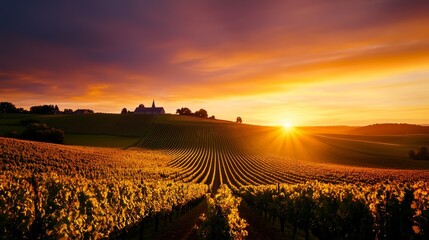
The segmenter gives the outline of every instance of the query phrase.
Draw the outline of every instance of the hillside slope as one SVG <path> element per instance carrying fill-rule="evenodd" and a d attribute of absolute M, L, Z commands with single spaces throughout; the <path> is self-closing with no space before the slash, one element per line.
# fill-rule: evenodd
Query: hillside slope
<path fill-rule="evenodd" d="M 203 119 L 195 117 L 173 115 L 169 114 L 161 115 L 147 115 L 125 114 L 85 114 L 79 115 L 73 114 L 71 115 L 52 115 L 38 116 L 34 118 L 39 121 L 47 124 L 50 126 L 64 130 L 67 133 L 90 134 L 98 134 L 139 137 L 146 134 L 154 124 L 170 124 L 183 126 L 190 125 L 201 125 L 226 124 L 225 121 L 212 120 L 208 119 Z"/>
<path fill-rule="evenodd" d="M 364 167 L 391 168 L 400 169 L 429 169 L 429 162 L 425 162 L 407 159 L 408 150 L 429 145 L 429 135 L 404 135 L 392 136 L 362 135 L 315 133 L 314 131 L 305 131 L 299 128 L 288 131 L 282 128 L 238 124 L 231 122 L 176 115 L 146 115 L 92 114 L 90 115 L 42 115 L 30 117 L 56 128 L 63 129 L 66 134 L 66 144 L 69 138 L 73 140 L 73 144 L 92 145 L 96 142 L 101 146 L 111 146 L 117 143 L 124 142 L 124 147 L 137 147 L 162 150 L 176 156 L 177 163 L 183 167 L 189 167 L 195 164 L 179 164 L 180 159 L 198 159 L 199 163 L 198 167 L 203 167 L 206 161 L 211 164 L 237 164 L 237 161 L 249 161 L 239 170 L 243 172 L 264 169 L 258 162 L 263 159 L 263 165 L 269 164 L 267 171 L 277 168 L 285 162 L 291 162 L 306 164 L 333 164 Z M 13 124 L 13 120 L 7 119 L 8 124 Z M 240 178 L 230 181 L 241 182 Z"/>
<path fill-rule="evenodd" d="M 355 128 L 348 131 L 349 134 L 364 135 L 389 135 L 412 134 L 429 134 L 429 126 L 425 126 L 409 124 L 403 124 L 388 123 L 384 124 L 375 124 L 367 126 Z"/>

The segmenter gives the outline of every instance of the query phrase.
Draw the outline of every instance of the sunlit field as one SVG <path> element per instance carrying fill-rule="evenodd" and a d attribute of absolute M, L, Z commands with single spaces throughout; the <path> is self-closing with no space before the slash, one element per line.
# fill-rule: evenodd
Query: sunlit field
<path fill-rule="evenodd" d="M 323 133 L 286 124 L 279 127 L 266 127 L 218 121 L 201 121 L 195 118 L 170 115 L 160 116 L 81 115 L 77 116 L 29 116 L 66 129 L 66 143 L 69 135 L 74 144 L 94 146 L 94 142 L 107 148 L 70 146 L 0 138 L 2 161 L 2 217 L 8 220 L 2 224 L 2 232 L 8 236 L 48 236 L 78 238 L 88 236 L 95 238 L 122 236 L 127 233 L 129 237 L 152 236 L 158 218 L 168 217 L 182 206 L 198 205 L 206 191 L 215 197 L 208 201 L 209 207 L 222 206 L 224 200 L 216 199 L 218 189 L 223 188 L 221 198 L 243 197 L 244 207 L 224 205 L 226 216 L 230 207 L 236 208 L 236 216 L 231 219 L 231 226 L 238 223 L 236 235 L 244 238 L 260 214 L 275 226 L 278 235 L 267 235 L 275 237 L 322 238 L 329 236 L 339 238 L 350 231 L 355 234 L 353 239 L 368 238 L 400 232 L 404 236 L 425 237 L 428 198 L 427 196 L 428 162 L 408 159 L 406 151 L 429 143 L 428 135 L 360 135 Z M 384 215 L 386 207 L 395 209 L 399 205 L 398 214 L 410 214 L 400 229 L 385 230 L 381 225 L 392 224 L 390 219 L 396 216 Z M 96 124 L 103 118 L 103 125 L 114 126 L 117 122 L 128 123 L 126 128 L 114 129 Z M 16 118 L 10 116 L 1 124 L 13 128 Z M 179 195 L 179 191 L 194 191 L 185 199 L 170 198 Z M 348 230 L 344 227 L 363 217 L 365 214 L 365 223 L 356 224 Z M 173 192 L 164 199 L 149 191 Z M 322 218 L 338 218 L 337 222 L 323 223 Z M 332 211 L 344 211 L 345 220 L 340 215 L 331 216 Z M 324 204 L 328 198 L 332 205 L 329 210 Z M 140 227 L 145 221 L 150 230 L 144 230 Z M 205 222 L 210 220 L 210 211 L 205 214 Z M 248 221 L 240 217 L 240 212 L 248 217 Z M 260 227 L 259 222 L 257 231 L 269 231 Z M 296 213 L 296 219 L 289 217 L 292 212 Z M 55 210 L 48 209 L 55 202 Z M 90 131 L 77 127 L 86 126 Z"/>

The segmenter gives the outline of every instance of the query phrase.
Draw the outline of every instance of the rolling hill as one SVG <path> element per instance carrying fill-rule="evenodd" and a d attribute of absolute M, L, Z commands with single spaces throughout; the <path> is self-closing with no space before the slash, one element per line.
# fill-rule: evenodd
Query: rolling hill
<path fill-rule="evenodd" d="M 331 174 L 337 178 L 337 169 L 342 166 L 375 168 L 412 169 L 429 169 L 429 162 L 412 160 L 407 157 L 408 150 L 424 145 L 429 145 L 429 138 L 425 135 L 390 135 L 386 136 L 339 134 L 337 130 L 333 133 L 319 133 L 319 131 L 307 131 L 297 128 L 289 131 L 283 128 L 259 126 L 185 116 L 171 115 L 145 115 L 92 114 L 88 115 L 48 115 L 30 116 L 34 119 L 65 131 L 66 139 L 73 139 L 72 144 L 83 145 L 112 146 L 119 145 L 124 148 L 135 147 L 147 149 L 161 150 L 173 157 L 168 165 L 181 169 L 180 174 L 171 178 L 178 180 L 207 183 L 215 189 L 223 183 L 236 187 L 248 184 L 264 184 L 276 182 L 299 182 L 305 179 L 317 179 L 323 181 Z M 7 118 L 9 126 L 13 126 L 14 121 Z M 20 119 L 16 119 L 15 124 L 19 123 Z M 337 129 L 347 129 L 343 127 Z"/>
<path fill-rule="evenodd" d="M 429 134 L 429 126 L 425 126 L 409 124 L 384 123 L 386 124 L 375 124 L 367 126 L 355 128 L 348 131 L 349 134 L 362 135 L 391 135 L 414 134 Z"/>
<path fill-rule="evenodd" d="M 0 120 L 0 129 L 21 129 L 20 121 L 26 116 L 54 127 L 65 131 L 65 140 L 67 144 L 126 148 L 136 146 L 142 148 L 164 150 L 172 154 L 178 154 L 183 158 L 188 158 L 193 154 L 211 159 L 226 158 L 232 159 L 236 156 L 253 160 L 259 157 L 269 159 L 273 162 L 278 162 L 271 159 L 285 159 L 301 163 L 317 164 L 322 163 L 366 167 L 405 169 L 424 169 L 429 168 L 429 163 L 407 159 L 408 150 L 429 145 L 429 135 L 409 134 L 396 134 L 407 130 L 420 133 L 428 127 L 400 124 L 378 124 L 360 128 L 338 127 L 318 127 L 296 128 L 290 131 L 277 127 L 256 126 L 225 121 L 205 119 L 194 117 L 174 115 L 94 114 L 87 115 L 12 115 L 5 119 Z M 348 130 L 348 134 L 341 133 Z M 247 167 L 242 171 L 249 171 Z M 381 135 L 373 133 L 385 133 Z"/>
<path fill-rule="evenodd" d="M 157 184 L 152 187 L 154 193 L 163 192 L 149 201 L 144 197 L 138 197 L 129 204 L 118 207 L 116 201 L 97 209 L 118 209 L 122 212 L 141 212 L 142 208 L 126 210 L 130 206 L 144 206 L 148 215 L 141 214 L 135 221 L 143 220 L 138 228 L 141 236 L 149 232 L 141 227 L 147 221 L 154 221 L 156 226 L 158 217 L 164 217 L 164 224 L 177 206 L 164 196 L 186 194 L 190 195 L 183 204 L 192 204 L 203 196 L 207 189 L 213 194 L 219 190 L 226 189 L 226 184 L 236 195 L 241 193 L 244 200 L 257 189 L 262 195 L 276 194 L 291 187 L 303 190 L 313 188 L 339 186 L 335 193 L 346 191 L 352 186 L 360 191 L 359 186 L 368 186 L 388 182 L 393 186 L 397 183 L 412 183 L 429 178 L 429 161 L 410 160 L 407 156 L 408 150 L 423 145 L 429 145 L 428 135 L 418 134 L 396 135 L 364 135 L 340 134 L 346 128 L 335 128 L 342 131 L 325 132 L 328 128 L 311 130 L 299 128 L 289 129 L 241 124 L 230 122 L 171 115 L 148 116 L 142 115 L 91 114 L 87 115 L 29 115 L 25 116 L 65 131 L 66 140 L 74 137 L 73 144 L 111 147 L 120 145 L 125 149 L 95 148 L 50 144 L 4 138 L 0 138 L 0 147 L 2 170 L 14 173 L 1 176 L 5 182 L 12 182 L 17 185 L 24 181 L 29 185 L 34 184 L 35 173 L 42 175 L 41 184 L 51 187 L 53 183 L 66 187 L 63 195 L 81 193 L 80 189 L 90 189 L 89 195 L 98 196 L 90 201 L 103 203 L 113 198 L 96 195 L 99 191 L 117 195 L 114 199 L 132 199 L 136 196 L 143 196 L 141 184 L 157 178 Z M 19 129 L 22 116 L 9 116 L 0 123 L 0 129 Z M 102 223 L 105 234 L 116 234 L 113 228 L 118 226 L 122 228 L 133 227 L 119 219 Z M 248 215 L 251 231 L 257 231 L 256 217 Z M 265 234 L 273 228 L 271 224 L 259 230 Z M 39 195 L 27 190 L 26 200 Z M 251 209 L 239 209 L 240 213 L 251 213 Z M 364 188 L 368 194 L 381 191 Z M 7 191 L 13 192 L 16 188 L 14 184 Z M 112 210 L 109 218 L 118 215 Z M 79 187 L 78 191 L 73 188 L 76 182 Z M 231 191 L 225 198 L 232 199 Z M 13 197 L 20 198 L 20 191 Z M 182 189 L 198 189 L 186 192 Z M 73 209 L 73 204 L 64 209 Z M 28 189 L 39 189 L 30 185 Z M 249 197 L 248 201 L 249 205 L 253 202 Z M 284 236 L 278 229 L 279 236 Z"/>

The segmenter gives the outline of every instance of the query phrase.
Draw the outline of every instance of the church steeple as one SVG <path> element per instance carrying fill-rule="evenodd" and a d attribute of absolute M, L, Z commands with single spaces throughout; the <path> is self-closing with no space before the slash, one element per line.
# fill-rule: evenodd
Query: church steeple
<path fill-rule="evenodd" d="M 155 108 L 155 103 L 153 99 L 152 108 Z"/>

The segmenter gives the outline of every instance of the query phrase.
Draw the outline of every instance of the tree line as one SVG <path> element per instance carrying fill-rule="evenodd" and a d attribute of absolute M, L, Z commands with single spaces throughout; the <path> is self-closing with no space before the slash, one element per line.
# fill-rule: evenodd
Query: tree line
<path fill-rule="evenodd" d="M 56 105 L 39 105 L 30 107 L 29 111 L 22 108 L 18 108 L 13 104 L 9 102 L 0 102 L 0 113 L 19 113 L 42 114 L 58 114 L 65 113 L 63 114 L 82 113 L 80 114 L 94 113 L 94 111 L 89 109 L 79 109 L 74 111 L 71 109 L 64 109 L 64 111 L 60 111 L 59 107 Z M 193 113 L 188 107 L 183 107 L 176 110 L 176 114 L 187 116 L 195 116 L 201 118 L 216 119 L 214 115 L 209 116 L 207 110 L 203 109 L 198 110 Z M 125 108 L 124 108 L 123 107 L 121 114 L 132 113 Z M 236 122 L 238 123 L 242 123 L 241 117 L 237 117 Z"/>
<path fill-rule="evenodd" d="M 41 114 L 57 114 L 62 113 L 67 114 L 76 113 L 80 113 L 80 111 L 85 111 L 85 113 L 94 113 L 94 111 L 87 109 L 82 110 L 80 109 L 74 111 L 71 109 L 64 109 L 64 111 L 60 111 L 59 107 L 56 105 L 39 105 L 30 107 L 30 111 L 23 108 L 17 108 L 13 103 L 7 102 L 0 102 L 0 112 L 3 113 L 20 113 Z"/>
<path fill-rule="evenodd" d="M 198 117 L 203 118 L 215 119 L 215 116 L 213 115 L 209 117 L 208 118 L 208 113 L 205 109 L 201 109 L 193 113 L 190 109 L 186 107 L 182 107 L 182 108 L 176 110 L 176 114 L 188 116 L 194 116 Z M 236 119 L 236 123 L 242 123 L 242 119 L 239 115 Z"/>
<path fill-rule="evenodd" d="M 176 110 L 176 114 L 187 116 L 194 116 L 198 117 L 203 118 L 215 119 L 215 116 L 213 115 L 209 117 L 208 118 L 208 113 L 205 109 L 201 109 L 196 111 L 193 113 L 190 109 L 186 107 L 182 107 L 182 108 Z"/>

